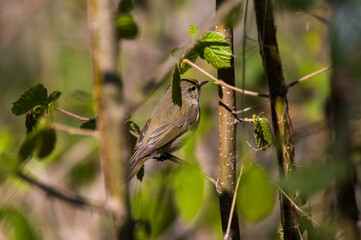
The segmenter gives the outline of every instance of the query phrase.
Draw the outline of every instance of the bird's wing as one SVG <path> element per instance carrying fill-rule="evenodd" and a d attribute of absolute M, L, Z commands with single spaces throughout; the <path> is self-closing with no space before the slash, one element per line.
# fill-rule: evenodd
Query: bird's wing
<path fill-rule="evenodd" d="M 142 144 L 144 140 L 144 138 L 147 133 L 149 126 L 151 122 L 151 119 L 149 119 L 145 125 L 139 136 L 135 145 L 134 148 L 133 152 L 136 152 L 138 149 Z"/>
<path fill-rule="evenodd" d="M 152 132 L 145 143 L 144 143 L 140 153 L 139 157 L 144 157 L 159 149 L 175 139 L 180 135 L 184 133 L 186 129 L 173 123 L 167 123 L 159 126 Z"/>

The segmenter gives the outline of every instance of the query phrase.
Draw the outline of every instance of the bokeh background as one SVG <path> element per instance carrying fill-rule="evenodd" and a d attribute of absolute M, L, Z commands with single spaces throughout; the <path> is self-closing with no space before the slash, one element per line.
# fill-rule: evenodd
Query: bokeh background
<path fill-rule="evenodd" d="M 0 5 L 0 153 L 16 155 L 26 133 L 23 116 L 17 117 L 11 114 L 12 103 L 28 88 L 41 82 L 50 91 L 58 90 L 63 94 L 57 103 L 59 107 L 85 117 L 95 117 L 94 101 L 92 95 L 92 72 L 86 0 L 1 0 Z M 213 185 L 199 176 L 196 171 L 167 162 L 147 161 L 143 182 L 131 181 L 132 211 L 137 218 L 150 219 L 151 239 L 222 239 L 218 198 Z M 132 13 L 139 30 L 137 39 L 120 41 L 119 68 L 124 84 L 126 98 L 130 100 L 141 94 L 141 88 L 169 56 L 171 50 L 189 40 L 188 28 L 193 23 L 202 29 L 209 19 L 214 19 L 215 1 L 201 0 L 152 0 L 135 0 Z M 14 177 L 1 177 L 0 194 L 0 239 L 109 239 L 111 235 L 111 221 L 107 216 L 85 209 L 81 209 L 47 196 L 42 192 Z M 329 2 L 319 0 L 297 1 L 280 1 L 275 1 L 277 34 L 286 83 L 291 82 L 331 64 L 330 27 L 334 11 Z M 104 201 L 105 193 L 99 162 L 98 145 L 96 139 L 58 132 L 56 150 L 44 160 L 33 158 L 25 166 L 27 171 L 42 181 L 62 189 L 66 189 L 95 200 Z M 290 113 L 293 123 L 296 152 L 296 162 L 299 168 L 325 162 L 328 157 L 329 134 L 326 120 L 330 95 L 330 70 L 292 87 L 288 94 Z M 218 135 L 218 85 L 210 83 L 203 88 L 200 102 L 202 114 L 200 126 L 196 134 L 176 155 L 198 166 L 203 171 L 215 178 L 217 173 Z M 278 182 L 278 169 L 274 150 L 256 151 L 252 123 L 245 123 L 238 126 L 238 163 L 254 161 L 264 168 L 274 182 Z M 268 92 L 257 41 L 257 34 L 252 1 L 250 1 L 246 53 L 246 89 L 264 93 Z M 273 213 L 260 223 L 251 223 L 241 217 L 241 230 L 243 239 L 278 239 L 279 210 L 277 201 Z M 130 118 L 142 128 L 170 82 L 170 78 Z M 236 76 L 236 85 L 240 87 L 242 79 L 242 8 L 236 15 L 236 23 L 234 39 Z M 253 107 L 243 115 L 249 118 L 254 114 L 260 114 L 270 119 L 269 103 L 264 99 L 246 96 L 243 103 L 241 95 L 237 95 L 237 107 Z M 321 221 L 328 212 L 323 203 L 327 186 L 322 186 L 312 193 L 309 203 L 314 218 Z M 57 112 L 55 121 L 75 127 L 79 126 L 81 122 Z M 192 68 L 184 76 L 204 81 L 209 79 Z M 197 64 L 216 77 L 216 71 L 206 62 L 198 59 Z M 342 34 L 356 34 L 359 40 L 360 23 L 353 23 L 354 31 L 346 31 Z M 354 18 L 360 17 L 360 11 L 354 11 Z M 345 27 L 351 23 L 342 21 Z M 341 46 L 348 45 L 346 40 Z"/>

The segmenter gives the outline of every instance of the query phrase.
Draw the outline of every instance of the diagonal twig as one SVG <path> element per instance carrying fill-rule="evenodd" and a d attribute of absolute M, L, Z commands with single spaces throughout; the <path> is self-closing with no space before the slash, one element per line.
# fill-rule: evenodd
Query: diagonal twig
<path fill-rule="evenodd" d="M 91 121 L 93 122 L 97 120 L 94 118 L 89 118 L 83 117 L 73 113 L 67 111 L 59 107 L 56 107 L 56 110 L 76 119 L 80 120 L 81 121 L 88 122 L 86 121 Z"/>
<path fill-rule="evenodd" d="M 77 135 L 88 136 L 97 137 L 99 136 L 99 132 L 94 130 L 84 129 L 71 127 L 63 124 L 57 123 L 53 123 L 52 126 L 55 130 L 66 132 L 70 134 Z"/>
<path fill-rule="evenodd" d="M 277 184 L 273 183 L 273 184 L 281 193 L 283 195 L 288 199 L 291 204 L 296 210 L 302 214 L 309 220 L 314 224 L 319 227 L 320 225 L 317 221 L 313 219 L 310 215 L 303 210 L 292 200 L 290 196 L 288 196 L 286 192 L 280 187 Z"/>
<path fill-rule="evenodd" d="M 288 84 L 287 87 L 288 88 L 289 88 L 301 82 L 313 77 L 326 71 L 332 68 L 332 65 L 329 66 L 324 68 L 323 68 L 317 71 L 307 75 L 295 81 Z"/>
<path fill-rule="evenodd" d="M 243 170 L 243 166 L 241 166 L 240 173 L 238 177 L 237 182 L 235 188 L 235 193 L 233 195 L 232 203 L 230 213 L 228 222 L 227 227 L 226 234 L 224 235 L 224 239 L 228 239 L 230 231 L 231 224 L 234 210 L 235 209 L 235 205 L 237 194 L 238 189 L 241 177 Z"/>
<path fill-rule="evenodd" d="M 56 198 L 72 205 L 91 209 L 106 215 L 110 215 L 114 213 L 106 204 L 103 204 L 97 203 L 79 195 L 62 190 L 58 189 L 57 188 L 46 184 L 26 174 L 21 171 L 17 171 L 16 174 L 17 177 L 33 186 L 34 186 L 41 190 L 48 195 Z"/>
<path fill-rule="evenodd" d="M 222 80 L 218 79 L 214 77 L 203 69 L 197 65 L 187 59 L 184 59 L 184 62 L 190 65 L 211 79 L 216 82 L 220 85 L 228 88 L 245 95 L 254 96 L 260 97 L 269 98 L 269 95 L 267 94 L 260 93 L 247 90 L 244 90 L 230 85 L 226 83 Z"/>

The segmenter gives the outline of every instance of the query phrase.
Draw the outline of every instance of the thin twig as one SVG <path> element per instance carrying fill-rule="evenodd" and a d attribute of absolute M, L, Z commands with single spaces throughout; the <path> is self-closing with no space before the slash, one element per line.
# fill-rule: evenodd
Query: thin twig
<path fill-rule="evenodd" d="M 277 185 L 278 184 L 273 183 L 274 186 L 289 200 L 291 204 L 297 211 L 301 213 L 309 220 L 317 226 L 319 227 L 321 225 L 315 220 L 307 213 L 299 207 L 298 206 L 287 194 L 282 188 Z"/>
<path fill-rule="evenodd" d="M 310 11 L 307 11 L 305 12 L 318 20 L 323 23 L 329 26 L 331 23 L 331 21 L 326 19 L 327 18 L 325 18 L 314 13 Z"/>
<path fill-rule="evenodd" d="M 67 111 L 59 107 L 56 107 L 56 111 L 57 109 L 58 111 L 63 113 L 69 116 L 79 120 L 82 121 L 86 122 L 87 121 L 95 121 L 95 118 L 89 118 L 83 117 Z"/>
<path fill-rule="evenodd" d="M 91 130 L 78 128 L 71 127 L 63 124 L 57 123 L 53 123 L 52 126 L 55 130 L 63 131 L 73 135 L 78 135 L 87 136 L 98 137 L 98 131 Z"/>
<path fill-rule="evenodd" d="M 231 224 L 233 216 L 234 208 L 235 210 L 235 205 L 237 194 L 238 189 L 242 173 L 243 169 L 243 166 L 241 166 L 240 173 L 238 177 L 237 182 L 235 187 L 235 191 L 233 195 L 233 198 L 230 213 L 227 227 L 226 234 L 225 233 L 224 238 L 225 240 L 228 239 L 230 231 Z"/>
<path fill-rule="evenodd" d="M 191 164 L 186 161 L 175 156 L 169 153 L 165 153 L 158 157 L 159 158 L 155 157 L 153 158 L 156 159 L 160 161 L 168 160 L 181 166 L 185 166 L 191 168 L 191 169 L 196 171 L 203 177 L 214 184 L 216 187 L 217 182 L 216 180 L 207 174 L 198 169 L 197 167 Z"/>
<path fill-rule="evenodd" d="M 260 93 L 247 90 L 244 90 L 230 85 L 226 83 L 222 80 L 218 79 L 214 77 L 203 69 L 197 65 L 187 59 L 184 59 L 184 62 L 190 65 L 208 77 L 219 84 L 220 85 L 228 88 L 245 95 L 261 97 L 269 98 L 269 95 L 267 94 Z"/>
<path fill-rule="evenodd" d="M 243 25 L 243 29 L 242 48 L 242 87 L 243 91 L 245 89 L 246 75 L 246 46 L 247 40 L 246 42 L 247 34 L 247 24 L 248 6 L 248 0 L 245 0 L 244 4 L 245 4 Z M 245 109 L 245 94 L 243 94 L 242 97 L 242 108 Z M 244 113 L 245 111 L 242 112 L 242 117 L 244 117 Z"/>
<path fill-rule="evenodd" d="M 188 38 L 183 41 L 185 43 L 179 47 L 180 51 L 176 51 L 175 55 L 170 56 L 163 62 L 158 67 L 150 77 L 141 93 L 141 94 L 132 99 L 127 110 L 128 114 L 129 113 L 133 112 L 139 108 L 159 87 L 163 83 L 168 79 L 168 77 L 177 61 L 181 60 L 188 50 L 195 46 L 196 42 L 188 37 Z M 221 19 L 229 14 L 236 6 L 240 4 L 239 0 L 229 0 L 223 4 L 217 10 L 218 14 Z M 209 29 L 214 27 L 214 14 L 210 14 L 206 19 L 199 27 L 200 30 L 205 29 Z"/>
<path fill-rule="evenodd" d="M 232 111 L 232 114 L 238 114 L 246 112 L 254 108 L 255 107 L 262 105 L 270 101 L 271 100 L 267 100 L 263 102 L 249 107 L 239 110 L 235 111 Z"/>
<path fill-rule="evenodd" d="M 326 71 L 332 68 L 332 65 L 329 66 L 324 68 L 323 68 L 317 71 L 307 75 L 295 81 L 288 84 L 287 87 L 288 88 L 289 88 L 301 82 L 313 77 Z"/>
<path fill-rule="evenodd" d="M 73 193 L 67 192 L 63 190 L 57 189 L 57 188 L 46 184 L 26 174 L 21 171 L 17 171 L 16 176 L 33 186 L 37 187 L 38 188 L 48 195 L 56 198 L 72 205 L 89 208 L 89 209 L 94 210 L 101 213 L 106 215 L 110 215 L 114 212 L 104 204 L 100 204 Z"/>
<path fill-rule="evenodd" d="M 234 123 L 235 124 L 237 124 L 243 122 L 253 122 L 253 119 L 251 118 L 237 118 L 239 117 L 235 118 Z"/>

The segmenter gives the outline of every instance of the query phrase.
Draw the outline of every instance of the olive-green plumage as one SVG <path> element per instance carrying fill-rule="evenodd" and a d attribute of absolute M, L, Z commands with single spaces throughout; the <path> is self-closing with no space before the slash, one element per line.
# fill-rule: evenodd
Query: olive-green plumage
<path fill-rule="evenodd" d="M 133 154 L 129 161 L 129 171 L 128 180 L 132 179 L 142 166 L 146 160 L 153 157 L 158 154 L 165 153 L 170 153 L 178 149 L 182 146 L 182 141 L 189 132 L 195 131 L 198 126 L 200 115 L 199 100 L 200 88 L 208 81 L 200 82 L 194 79 L 181 79 L 182 107 L 179 106 L 173 103 L 172 98 L 172 92 L 171 87 L 168 87 L 162 99 L 158 103 L 152 113 L 150 118 L 144 127 L 135 145 Z"/>

